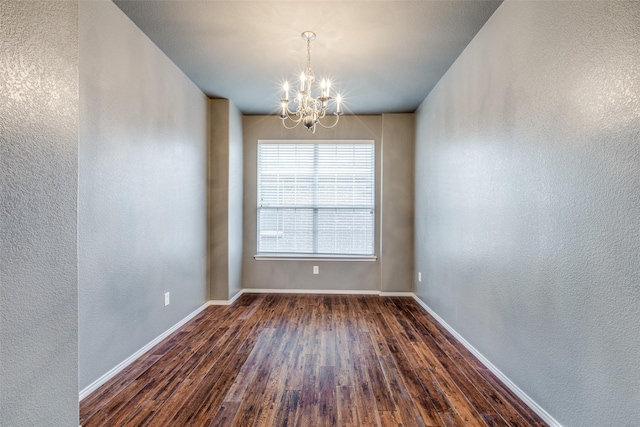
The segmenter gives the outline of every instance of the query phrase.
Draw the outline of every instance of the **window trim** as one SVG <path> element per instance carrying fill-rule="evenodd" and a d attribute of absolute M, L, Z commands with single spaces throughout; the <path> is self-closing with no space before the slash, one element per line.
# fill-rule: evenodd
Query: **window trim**
<path fill-rule="evenodd" d="M 376 226 L 378 214 L 378 195 L 377 190 L 378 178 L 378 148 L 375 139 L 335 139 L 331 140 L 299 139 L 284 140 L 276 139 L 258 139 L 256 147 L 256 205 L 255 209 L 256 217 L 256 252 L 253 258 L 258 261 L 294 260 L 297 261 L 343 261 L 372 262 L 378 260 L 378 249 L 376 244 L 378 236 Z M 365 144 L 373 146 L 373 178 L 372 187 L 374 196 L 372 206 L 366 206 L 366 209 L 371 209 L 374 219 L 372 234 L 373 242 L 373 254 L 342 254 L 320 253 L 297 253 L 275 252 L 259 252 L 257 251 L 260 240 L 260 233 L 258 224 L 259 218 L 260 203 L 257 197 L 259 193 L 259 185 L 258 181 L 259 177 L 258 157 L 259 147 L 262 144 L 351 144 Z M 341 207 L 339 209 L 350 209 L 354 207 Z M 356 206 L 356 208 L 365 208 L 362 206 Z M 303 206 L 295 206 L 299 208 Z"/>

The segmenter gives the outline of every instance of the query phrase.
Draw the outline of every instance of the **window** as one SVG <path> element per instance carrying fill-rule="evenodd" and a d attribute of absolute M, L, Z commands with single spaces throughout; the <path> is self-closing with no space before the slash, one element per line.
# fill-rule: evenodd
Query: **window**
<path fill-rule="evenodd" d="M 374 251 L 375 195 L 374 190 L 375 168 L 375 151 L 373 141 L 258 141 L 258 202 L 257 206 L 258 254 L 371 255 Z"/>

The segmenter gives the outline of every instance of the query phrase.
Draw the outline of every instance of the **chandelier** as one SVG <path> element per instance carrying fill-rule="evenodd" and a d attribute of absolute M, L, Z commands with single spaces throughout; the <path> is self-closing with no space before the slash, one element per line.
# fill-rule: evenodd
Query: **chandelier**
<path fill-rule="evenodd" d="M 290 109 L 289 88 L 288 81 L 283 84 L 284 97 L 281 101 L 281 110 L 280 117 L 285 128 L 292 129 L 301 123 L 309 132 L 314 133 L 317 125 L 327 128 L 331 128 L 337 125 L 339 118 L 342 114 L 340 110 L 342 99 L 339 93 L 335 99 L 335 104 L 336 108 L 334 113 L 335 121 L 331 124 L 323 123 L 323 119 L 326 118 L 329 101 L 334 100 L 331 96 L 331 84 L 329 80 L 323 79 L 320 83 L 320 96 L 313 98 L 312 93 L 313 85 L 315 78 L 311 68 L 310 43 L 316 38 L 316 34 L 311 31 L 304 31 L 301 36 L 307 43 L 307 66 L 306 71 L 301 73 L 300 78 L 300 89 L 297 93 L 294 100 L 294 109 Z M 288 121 L 293 124 L 288 126 Z"/>

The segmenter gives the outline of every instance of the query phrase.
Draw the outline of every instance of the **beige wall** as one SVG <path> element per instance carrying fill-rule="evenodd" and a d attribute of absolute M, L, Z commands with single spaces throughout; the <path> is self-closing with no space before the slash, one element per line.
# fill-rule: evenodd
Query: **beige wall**
<path fill-rule="evenodd" d="M 229 221 L 228 231 L 230 236 L 228 248 L 229 254 L 229 277 L 228 290 L 230 299 L 240 290 L 242 285 L 242 260 L 243 238 L 243 187 L 244 183 L 243 166 L 244 157 L 243 142 L 243 116 L 233 103 L 230 103 L 229 114 L 229 197 L 228 205 Z"/>
<path fill-rule="evenodd" d="M 396 233 L 391 230 L 381 230 L 381 219 L 389 208 L 389 226 L 409 217 L 403 213 L 405 208 L 412 205 L 412 173 L 395 173 L 404 166 L 404 172 L 412 171 L 413 123 L 412 115 L 393 115 L 388 118 L 390 143 L 396 142 L 389 150 L 391 162 L 400 161 L 397 167 L 391 167 L 387 176 L 390 180 L 396 178 L 408 181 L 404 183 L 384 183 L 383 164 L 383 125 L 388 116 L 372 116 L 345 116 L 341 118 L 339 125 L 331 129 L 318 128 L 315 134 L 311 134 L 304 129 L 286 130 L 276 116 L 245 116 L 244 121 L 244 222 L 242 278 L 243 288 L 276 289 L 399 291 L 411 291 L 412 237 L 406 235 L 406 228 L 412 229 L 412 224 L 402 224 L 402 232 Z M 310 261 L 288 260 L 277 261 L 255 260 L 257 231 L 256 226 L 257 197 L 256 186 L 256 146 L 259 139 L 268 140 L 286 140 L 293 139 L 308 140 L 347 139 L 374 140 L 376 149 L 376 205 L 375 234 L 376 261 Z M 390 246 L 407 248 L 395 252 L 395 256 L 401 257 L 404 261 L 394 262 L 394 254 L 380 250 L 381 238 L 386 239 Z M 389 188 L 388 206 L 381 204 L 381 188 Z M 381 283 L 381 267 L 389 270 L 387 283 Z M 319 265 L 320 274 L 312 275 L 313 265 Z M 406 188 L 406 191 L 396 191 L 397 198 L 390 196 L 399 188 Z M 396 213 L 391 213 L 395 206 L 402 208 Z M 409 126 L 409 130 L 401 131 L 402 126 Z"/>
<path fill-rule="evenodd" d="M 414 258 L 413 249 L 414 225 L 414 168 L 415 118 L 414 114 L 382 114 L 382 183 L 381 196 L 382 204 L 380 252 L 381 256 L 380 275 L 380 290 L 385 292 L 412 291 Z"/>
<path fill-rule="evenodd" d="M 209 99 L 208 104 L 209 125 L 208 158 L 208 278 L 210 300 L 227 300 L 237 293 L 241 287 L 242 246 L 243 224 L 242 214 L 243 162 L 242 115 L 228 99 Z"/>

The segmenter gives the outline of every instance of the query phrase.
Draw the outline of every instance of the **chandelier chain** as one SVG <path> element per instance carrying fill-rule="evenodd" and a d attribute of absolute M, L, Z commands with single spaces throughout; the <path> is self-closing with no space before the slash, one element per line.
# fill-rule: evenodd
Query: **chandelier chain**
<path fill-rule="evenodd" d="M 310 72 L 311 68 L 311 63 L 310 46 L 311 40 L 309 39 L 307 39 L 307 72 Z"/>

